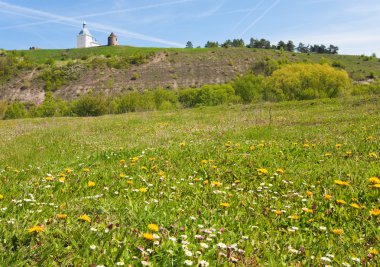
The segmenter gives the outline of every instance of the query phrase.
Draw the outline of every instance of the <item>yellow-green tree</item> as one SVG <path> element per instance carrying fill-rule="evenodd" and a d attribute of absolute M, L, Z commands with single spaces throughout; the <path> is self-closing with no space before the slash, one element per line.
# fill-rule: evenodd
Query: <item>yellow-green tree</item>
<path fill-rule="evenodd" d="M 335 69 L 329 65 L 325 64 L 294 64 L 286 65 L 279 69 L 273 72 L 266 82 L 266 88 L 264 92 L 264 99 L 271 101 L 294 100 L 300 100 L 320 98 L 330 98 L 337 97 L 350 87 L 351 81 L 346 71 Z"/>

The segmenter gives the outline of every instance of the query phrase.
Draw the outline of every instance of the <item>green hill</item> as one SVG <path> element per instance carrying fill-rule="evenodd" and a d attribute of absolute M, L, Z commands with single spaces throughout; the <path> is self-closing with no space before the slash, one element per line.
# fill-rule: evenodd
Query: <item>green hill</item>
<path fill-rule="evenodd" d="M 118 47 L 102 47 L 83 49 L 49 50 L 7 51 L 0 52 L 0 99 L 8 101 L 20 100 L 26 102 L 41 103 L 45 98 L 45 92 L 52 92 L 55 96 L 65 99 L 73 99 L 89 91 L 105 93 L 111 95 L 126 91 L 140 91 L 159 88 L 175 89 L 179 88 L 200 87 L 205 84 L 219 84 L 228 82 L 247 72 L 266 73 L 266 68 L 272 64 L 280 64 L 300 62 L 327 63 L 337 68 L 346 70 L 354 81 L 365 81 L 371 78 L 380 76 L 380 59 L 363 56 L 307 54 L 284 52 L 276 50 L 267 50 L 243 48 L 185 49 L 140 48 L 121 46 Z"/>

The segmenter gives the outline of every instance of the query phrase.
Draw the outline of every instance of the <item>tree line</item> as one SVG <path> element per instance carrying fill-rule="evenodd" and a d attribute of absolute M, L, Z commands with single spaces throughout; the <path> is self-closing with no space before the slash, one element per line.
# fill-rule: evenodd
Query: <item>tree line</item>
<path fill-rule="evenodd" d="M 309 45 L 311 44 L 306 45 L 300 42 L 297 47 L 292 40 L 287 41 L 289 42 L 280 41 L 276 44 L 272 44 L 269 40 L 263 39 L 265 38 L 259 39 L 251 38 L 248 44 L 245 43 L 243 39 L 235 39 L 231 40 L 229 39 L 222 43 L 212 41 L 208 41 L 205 45 L 205 48 L 210 48 L 225 47 L 223 48 L 238 47 L 256 48 L 265 49 L 270 49 L 283 50 L 291 52 L 307 53 L 328 54 L 338 54 L 339 47 L 331 44 L 329 45 L 320 44 Z M 193 45 L 191 41 L 187 41 L 186 48 L 193 48 Z"/>

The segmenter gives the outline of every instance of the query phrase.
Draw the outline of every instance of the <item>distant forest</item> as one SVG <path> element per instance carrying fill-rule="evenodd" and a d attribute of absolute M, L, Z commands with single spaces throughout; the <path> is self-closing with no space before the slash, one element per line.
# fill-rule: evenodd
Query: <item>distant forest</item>
<path fill-rule="evenodd" d="M 251 38 L 249 44 L 245 44 L 244 39 L 239 39 L 227 40 L 223 43 L 219 44 L 218 42 L 209 41 L 205 44 L 205 48 L 224 47 L 224 48 L 235 47 L 259 48 L 262 49 L 272 49 L 283 50 L 291 52 L 307 53 L 328 54 L 338 54 L 339 47 L 331 44 L 327 46 L 323 44 L 306 45 L 300 42 L 297 47 L 293 41 L 289 40 L 288 42 L 281 41 L 277 44 L 271 44 L 270 40 L 263 39 L 259 39 Z M 186 46 L 188 48 L 193 48 L 193 44 L 189 41 Z"/>

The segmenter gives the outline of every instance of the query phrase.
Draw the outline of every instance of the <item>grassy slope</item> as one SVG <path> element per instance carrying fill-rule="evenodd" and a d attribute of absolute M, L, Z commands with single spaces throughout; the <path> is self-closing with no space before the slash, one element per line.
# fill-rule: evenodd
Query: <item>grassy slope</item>
<path fill-rule="evenodd" d="M 140 113 L 94 118 L 64 118 L 0 121 L 0 157 L 0 193 L 5 197 L 0 203 L 2 209 L 0 232 L 6 241 L 0 242 L 0 261 L 7 265 L 17 266 L 38 264 L 56 266 L 72 263 L 76 265 L 103 264 L 113 267 L 118 260 L 137 266 L 140 260 L 150 261 L 159 266 L 181 266 L 186 258 L 198 262 L 195 257 L 186 257 L 180 245 L 168 240 L 169 235 L 181 239 L 180 234 L 188 235 L 188 249 L 193 252 L 202 251 L 201 258 L 210 262 L 210 266 L 228 265 L 228 260 L 218 255 L 217 243 L 237 244 L 246 254 L 232 253 L 242 265 L 296 266 L 322 263 L 321 257 L 327 253 L 335 255 L 334 263 L 352 262 L 351 257 L 366 259 L 369 249 L 373 247 L 378 249 L 379 219 L 369 215 L 370 209 L 379 208 L 379 191 L 370 188 L 367 178 L 380 175 L 379 158 L 368 157 L 370 152 L 380 153 L 380 125 L 379 98 L 352 98 L 246 106 L 210 107 L 166 113 L 162 112 Z M 160 233 L 160 246 L 154 246 L 140 237 L 150 223 L 156 223 L 164 228 Z M 194 235 L 209 236 L 198 227 L 225 229 L 210 241 L 202 240 L 211 247 L 202 250 Z M 25 230 L 37 224 L 44 224 L 47 232 L 34 235 L 28 234 Z M 65 168 L 71 168 L 73 172 L 68 174 L 63 184 L 57 180 Z M 155 250 L 150 256 L 141 256 L 138 246 Z M 78 221 L 78 216 L 85 213 L 92 218 L 91 224 Z M 336 179 L 350 182 L 352 186 L 347 188 L 333 184 Z M 353 202 L 358 202 L 366 207 L 361 211 L 348 206 Z M 69 215 L 65 222 L 55 219 L 58 212 Z M 258 176 L 257 168 L 267 168 L 269 175 Z M 305 251 L 298 255 L 288 251 L 288 246 Z M 336 236 L 330 231 L 337 228 L 346 232 L 341 236 Z M 303 207 L 316 209 L 314 215 L 301 211 Z M 45 182 L 47 172 L 55 177 L 55 182 Z M 343 199 L 348 203 L 342 206 L 334 205 L 336 199 Z M 273 175 L 277 168 L 284 168 L 285 173 L 278 176 Z M 222 186 L 217 188 L 209 186 L 212 181 L 222 182 Z M 272 210 L 286 210 L 284 215 L 276 216 Z M 32 205 L 24 199 L 30 199 L 32 193 L 37 203 Z M 146 187 L 149 192 L 141 193 L 132 190 Z M 301 215 L 299 220 L 287 219 L 292 214 Z M 330 202 L 323 198 L 324 193 L 334 197 Z M 221 202 L 231 203 L 226 210 L 220 206 Z M 85 198 L 98 194 L 105 194 L 98 199 Z M 104 233 L 106 226 L 113 224 L 110 233 Z M 95 187 L 88 188 L 87 181 L 95 181 Z M 130 164 L 133 157 L 139 157 L 136 165 Z M 11 200 L 18 199 L 24 205 L 20 206 Z M 307 191 L 314 192 L 312 197 L 305 196 Z M 352 151 L 352 157 L 346 157 L 346 151 Z M 90 245 L 97 245 L 94 252 L 89 249 Z M 84 173 L 82 168 L 90 168 L 90 173 Z M 291 227 L 298 227 L 295 233 L 290 232 Z M 335 149 L 335 144 L 343 144 L 340 149 Z M 128 177 L 120 178 L 119 173 L 125 173 Z M 125 167 L 118 162 L 126 159 Z M 327 226 L 326 234 L 319 229 Z M 51 207 L 40 203 L 54 203 Z M 214 160 L 206 164 L 201 160 Z M 284 183 L 286 179 L 294 184 Z M 369 266 L 376 266 L 376 260 Z M 94 233 L 89 227 L 97 229 Z"/>
<path fill-rule="evenodd" d="M 23 54 L 37 63 L 43 63 L 50 58 L 57 60 L 80 59 L 85 56 L 107 55 L 116 56 L 121 55 L 130 56 L 139 53 L 145 55 L 155 52 L 166 52 L 170 54 L 178 55 L 178 53 L 184 57 L 192 56 L 195 63 L 199 61 L 198 56 L 206 56 L 216 50 L 204 48 L 198 49 L 158 48 L 143 48 L 124 46 L 120 46 L 116 47 L 100 47 L 84 49 L 51 50 L 21 51 L 15 51 L 19 55 Z M 372 72 L 378 77 L 380 77 L 380 60 L 378 59 L 364 60 L 362 56 L 339 55 L 308 54 L 304 54 L 285 52 L 285 54 L 289 60 L 296 62 L 310 61 L 318 63 L 322 61 L 326 61 L 332 63 L 335 61 L 339 61 L 344 65 L 346 70 L 354 77 L 363 77 L 367 76 Z M 270 57 L 277 58 L 278 51 L 270 50 L 239 48 L 231 48 L 227 50 L 223 48 L 219 48 L 217 51 L 223 50 L 226 51 L 225 56 L 230 57 L 232 61 L 241 59 L 242 56 L 249 57 L 253 56 L 258 60 Z M 257 51 L 254 53 L 251 51 Z M 176 58 L 181 58 L 177 56 Z"/>

